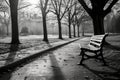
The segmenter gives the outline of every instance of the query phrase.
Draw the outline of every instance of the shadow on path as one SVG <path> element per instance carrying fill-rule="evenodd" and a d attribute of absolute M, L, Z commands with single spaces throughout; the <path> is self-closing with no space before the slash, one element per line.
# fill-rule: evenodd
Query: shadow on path
<path fill-rule="evenodd" d="M 65 80 L 65 78 L 62 72 L 60 67 L 59 66 L 58 62 L 55 55 L 54 55 L 53 51 L 49 51 L 49 57 L 51 62 L 51 66 L 53 71 L 53 78 L 50 80 Z M 49 47 L 53 47 L 48 43 L 47 43 Z"/>
<path fill-rule="evenodd" d="M 114 45 L 110 45 L 112 44 L 108 43 L 104 46 L 106 47 L 113 50 L 117 50 L 120 51 L 120 46 Z"/>
<path fill-rule="evenodd" d="M 104 70 L 99 69 L 95 69 L 91 68 L 86 65 L 83 65 L 83 67 L 87 69 L 94 74 L 99 77 L 103 80 L 120 80 L 120 74 L 117 70 L 117 69 L 113 72 L 114 71 L 110 71 L 114 68 L 108 66 L 104 66 L 108 68 L 108 69 L 112 69 L 111 70 L 107 71 L 109 70 L 106 70 L 102 69 Z"/>
<path fill-rule="evenodd" d="M 51 61 L 51 67 L 53 68 L 51 68 L 53 72 L 53 76 L 50 78 L 48 79 L 51 80 L 65 80 L 64 74 L 62 72 L 57 60 L 56 57 L 53 52 L 54 50 L 50 51 L 49 51 L 45 53 L 40 55 L 40 56 L 35 57 L 35 58 L 28 61 L 25 61 L 22 65 L 21 63 L 22 66 L 21 67 L 32 62 L 37 59 L 41 56 L 43 57 L 44 56 L 49 55 L 50 63 Z M 6 65 L 14 61 L 14 59 L 16 55 L 16 51 L 17 51 L 19 46 L 17 45 L 11 45 L 10 52 L 10 53 L 7 58 L 7 60 L 5 64 Z M 0 80 L 10 80 L 12 76 L 12 72 L 14 71 L 12 68 L 12 71 L 9 71 L 5 73 L 5 76 L 3 73 L 1 78 L 0 76 Z M 47 44 L 50 49 L 52 47 L 49 42 Z"/>
<path fill-rule="evenodd" d="M 6 59 L 5 65 L 7 65 L 14 61 L 15 57 L 17 52 L 15 52 L 19 50 L 18 49 L 19 45 L 17 44 L 14 45 L 12 44 L 11 43 L 10 50 L 8 57 Z M 8 70 L 8 72 L 3 72 L 2 71 L 3 75 L 1 78 L 0 76 L 0 80 L 10 80 L 11 76 L 12 76 L 12 72 Z M 3 74 L 6 73 L 5 75 Z"/>
<path fill-rule="evenodd" d="M 87 65 L 83 65 L 84 69 L 85 68 L 96 75 L 97 76 L 101 78 L 101 80 L 120 80 L 120 57 L 119 59 L 120 56 L 119 51 L 120 53 L 120 46 L 116 45 L 112 45 L 108 43 L 108 44 L 105 45 L 105 49 L 110 50 L 108 51 L 112 50 L 115 52 L 113 52 L 109 54 L 110 53 L 106 53 L 104 54 L 108 54 L 111 56 L 106 56 L 105 59 L 108 63 L 108 65 L 106 66 L 101 66 L 100 70 L 99 68 L 100 67 L 99 65 L 97 69 L 96 67 L 96 69 L 91 67 Z M 91 65 L 94 64 L 93 62 Z M 116 52 L 117 52 L 119 53 L 115 53 Z"/>
<path fill-rule="evenodd" d="M 5 59 L 7 59 L 5 65 L 6 65 L 14 61 L 14 59 L 18 50 L 19 46 L 18 44 L 13 44 L 15 45 L 11 44 L 10 49 L 10 51 L 8 57 Z"/>

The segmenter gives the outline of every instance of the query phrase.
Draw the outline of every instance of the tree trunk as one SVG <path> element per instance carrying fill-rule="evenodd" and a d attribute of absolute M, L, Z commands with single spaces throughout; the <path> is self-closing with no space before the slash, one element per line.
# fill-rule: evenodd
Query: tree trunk
<path fill-rule="evenodd" d="M 19 39 L 19 35 L 18 24 L 18 13 L 17 12 L 18 0 L 9 0 L 10 5 L 11 17 L 11 22 L 12 30 L 11 28 L 12 32 L 12 37 L 11 44 L 19 44 L 20 43 Z"/>
<path fill-rule="evenodd" d="M 4 23 L 6 27 L 6 33 L 7 37 L 9 34 L 8 30 L 9 31 L 8 25 L 9 27 L 9 22 L 7 22 L 6 17 L 6 15 L 4 11 L 4 16 L 5 20 L 4 18 Z"/>
<path fill-rule="evenodd" d="M 58 26 L 59 30 L 58 28 L 59 32 L 58 30 L 59 34 L 59 39 L 63 39 L 62 36 L 62 32 L 61 21 L 59 18 L 60 17 L 57 17 L 58 21 Z"/>
<path fill-rule="evenodd" d="M 5 20 L 6 31 L 6 35 L 9 36 L 9 22 L 6 22 Z"/>
<path fill-rule="evenodd" d="M 76 37 L 76 35 L 75 24 L 73 24 L 73 36 Z"/>
<path fill-rule="evenodd" d="M 78 24 L 77 29 L 78 37 L 80 37 L 79 30 L 79 26 Z"/>
<path fill-rule="evenodd" d="M 82 24 L 82 36 L 84 36 L 84 31 L 85 33 L 84 29 L 84 26 Z"/>
<path fill-rule="evenodd" d="M 71 38 L 71 25 L 69 24 L 68 28 L 69 26 L 69 38 Z"/>
<path fill-rule="evenodd" d="M 42 16 L 43 20 L 43 35 L 44 33 L 43 41 L 49 42 L 48 41 L 48 36 L 47 32 L 46 19 L 46 15 L 43 14 L 43 18 Z"/>
<path fill-rule="evenodd" d="M 9 36 L 9 24 L 6 25 L 7 31 L 7 36 Z"/>
<path fill-rule="evenodd" d="M 100 16 L 101 15 L 97 15 L 93 17 L 92 16 L 93 21 L 94 31 L 94 35 L 104 34 L 105 33 L 104 28 L 104 17 Z"/>
<path fill-rule="evenodd" d="M 69 29 L 69 38 L 71 38 L 71 24 L 70 15 L 68 21 L 69 23 L 68 25 Z"/>
<path fill-rule="evenodd" d="M 69 38 L 72 38 L 71 33 L 71 20 L 70 13 L 71 15 L 71 10 L 69 10 L 68 13 L 68 22 L 69 34 Z"/>

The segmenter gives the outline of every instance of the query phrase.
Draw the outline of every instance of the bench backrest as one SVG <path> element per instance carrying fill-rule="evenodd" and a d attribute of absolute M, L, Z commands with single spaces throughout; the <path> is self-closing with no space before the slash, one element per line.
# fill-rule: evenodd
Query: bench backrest
<path fill-rule="evenodd" d="M 97 48 L 101 49 L 103 46 L 103 44 L 105 40 L 106 36 L 108 36 L 108 34 L 103 34 L 105 35 L 95 35 L 91 37 L 89 44 L 89 46 L 96 48 Z"/>

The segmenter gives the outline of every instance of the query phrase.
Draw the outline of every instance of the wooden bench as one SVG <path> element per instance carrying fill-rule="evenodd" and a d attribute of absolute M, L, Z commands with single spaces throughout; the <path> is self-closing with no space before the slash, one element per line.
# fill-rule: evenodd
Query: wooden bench
<path fill-rule="evenodd" d="M 103 56 L 103 46 L 105 42 L 105 38 L 109 35 L 107 34 L 103 34 L 105 35 L 96 35 L 92 36 L 88 45 L 84 46 L 81 46 L 80 44 L 80 51 L 81 49 L 80 55 L 82 56 L 82 60 L 81 58 L 79 65 L 80 63 L 80 65 L 84 63 L 82 62 L 87 59 L 93 58 L 98 59 L 103 61 L 104 65 L 106 65 L 106 63 Z"/>

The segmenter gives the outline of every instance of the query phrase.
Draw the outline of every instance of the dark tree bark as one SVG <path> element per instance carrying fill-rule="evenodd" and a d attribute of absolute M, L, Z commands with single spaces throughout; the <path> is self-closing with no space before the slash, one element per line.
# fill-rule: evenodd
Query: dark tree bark
<path fill-rule="evenodd" d="M 59 34 L 59 39 L 63 39 L 62 36 L 62 29 L 61 24 L 61 20 L 59 16 L 60 15 L 57 15 L 58 25 L 59 30 L 58 28 Z"/>
<path fill-rule="evenodd" d="M 80 37 L 80 35 L 79 32 L 80 34 L 79 27 L 81 26 L 77 25 L 77 36 Z"/>
<path fill-rule="evenodd" d="M 18 15 L 17 11 L 18 5 L 18 0 L 9 0 L 10 5 L 11 17 L 12 31 L 12 37 L 11 44 L 19 44 L 20 43 L 19 39 L 19 35 L 18 24 Z"/>
<path fill-rule="evenodd" d="M 85 31 L 84 30 L 84 26 L 82 26 L 82 36 L 84 36 Z"/>
<path fill-rule="evenodd" d="M 71 26 L 70 23 L 68 29 L 69 27 L 69 38 L 73 38 L 71 36 Z"/>
<path fill-rule="evenodd" d="M 69 38 L 73 38 L 71 36 L 71 24 L 68 25 L 69 31 Z"/>
<path fill-rule="evenodd" d="M 104 28 L 104 17 L 100 16 L 101 15 L 97 15 L 92 18 L 93 20 L 94 31 L 94 35 L 103 34 L 105 33 Z"/>
<path fill-rule="evenodd" d="M 44 14 L 43 13 L 43 18 L 42 16 L 43 22 L 43 35 L 44 33 L 43 41 L 44 41 L 48 42 L 48 38 L 47 29 L 46 22 L 46 18 Z"/>
<path fill-rule="evenodd" d="M 73 38 L 71 36 L 71 16 L 70 18 L 71 11 L 68 11 L 68 22 L 69 34 L 69 38 Z"/>
<path fill-rule="evenodd" d="M 104 28 L 104 17 L 110 12 L 112 7 L 114 7 L 112 6 L 116 4 L 115 3 L 119 0 L 112 0 L 110 4 L 109 2 L 110 5 L 105 9 L 103 8 L 107 5 L 105 4 L 108 4 L 109 0 L 90 0 L 92 8 L 89 8 L 85 2 L 84 0 L 78 0 L 83 7 L 89 15 L 90 15 L 93 20 L 94 29 L 94 33 L 95 35 L 100 34 L 104 34 L 105 33 Z"/>
<path fill-rule="evenodd" d="M 76 37 L 76 27 L 75 29 L 76 25 L 74 23 L 73 26 L 73 36 Z"/>

